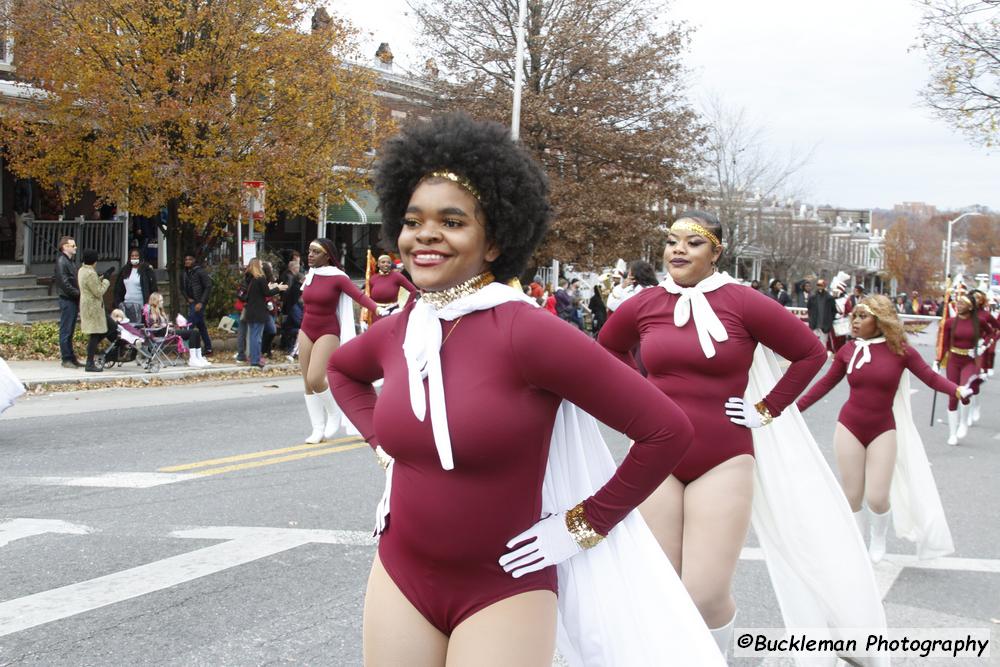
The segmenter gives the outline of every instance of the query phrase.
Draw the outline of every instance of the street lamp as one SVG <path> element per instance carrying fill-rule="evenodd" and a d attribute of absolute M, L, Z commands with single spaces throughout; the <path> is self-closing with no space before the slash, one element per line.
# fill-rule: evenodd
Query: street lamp
<path fill-rule="evenodd" d="M 511 131 L 512 137 L 515 141 L 519 139 L 521 107 L 521 100 L 523 81 L 523 68 L 525 45 L 525 19 L 527 0 L 520 0 L 518 8 L 518 14 L 516 32 L 515 78 L 514 85 L 511 124 Z"/>
<path fill-rule="evenodd" d="M 952 243 L 952 229 L 955 224 L 967 216 L 984 215 L 980 213 L 974 212 L 967 212 L 960 215 L 956 218 L 948 222 L 946 249 L 945 280 L 946 287 L 950 278 L 951 245 Z"/>

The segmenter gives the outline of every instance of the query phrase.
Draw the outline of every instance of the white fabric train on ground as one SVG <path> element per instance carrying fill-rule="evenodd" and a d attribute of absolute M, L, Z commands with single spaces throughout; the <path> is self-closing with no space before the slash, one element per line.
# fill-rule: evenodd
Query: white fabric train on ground
<path fill-rule="evenodd" d="M 341 332 L 340 339 L 340 345 L 346 344 L 356 336 L 356 326 L 353 301 L 347 294 L 342 292 L 339 298 L 337 312 Z M 349 279 L 345 272 L 333 266 L 310 268 L 303 282 L 303 289 L 311 284 L 314 275 L 325 276 L 343 276 Z M 358 429 L 351 423 L 338 405 L 340 428 L 344 428 L 348 435 L 360 435 Z"/>
<path fill-rule="evenodd" d="M 25 393 L 24 386 L 9 367 L 4 359 L 0 357 L 0 414 L 13 405 L 14 402 L 17 398 Z"/>
<path fill-rule="evenodd" d="M 755 472 L 752 523 L 761 545 L 786 628 L 829 628 L 831 638 L 838 638 L 837 628 L 866 628 L 873 632 L 886 629 L 885 614 L 867 551 L 843 492 L 831 471 L 797 408 L 792 404 L 767 427 L 754 429 Z M 745 399 L 751 403 L 768 394 L 782 374 L 775 354 L 758 344 Z M 837 658 L 821 659 L 813 656 L 795 659 L 800 667 L 834 666 Z M 888 656 L 852 658 L 855 663 L 878 667 L 889 665 Z"/>
<path fill-rule="evenodd" d="M 910 372 L 904 370 L 893 402 L 893 413 L 896 424 L 897 454 L 890 490 L 890 505 L 893 511 L 894 526 L 897 537 L 916 543 L 918 559 L 929 559 L 942 557 L 954 552 L 954 546 L 943 508 L 921 438 L 914 424 L 910 401 Z"/>
<path fill-rule="evenodd" d="M 572 667 L 630 667 L 638 665 L 726 665 L 717 645 L 670 563 L 639 514 L 633 510 L 602 543 L 571 558 L 557 566 L 559 585 L 557 647 Z M 453 320 L 468 313 L 488 309 L 513 300 L 538 305 L 517 290 L 499 283 L 494 283 L 438 311 L 421 299 L 412 309 L 404 341 L 404 354 L 408 363 L 411 405 L 417 418 L 424 419 L 426 402 L 423 379 L 427 377 L 430 415 L 441 466 L 447 470 L 454 467 L 447 424 L 440 362 L 441 328 L 439 320 Z M 597 491 L 617 469 L 593 417 L 564 400 L 556 414 L 543 488 L 542 515 L 567 510 Z M 390 466 L 377 519 L 377 534 L 385 526 L 392 470 Z"/>

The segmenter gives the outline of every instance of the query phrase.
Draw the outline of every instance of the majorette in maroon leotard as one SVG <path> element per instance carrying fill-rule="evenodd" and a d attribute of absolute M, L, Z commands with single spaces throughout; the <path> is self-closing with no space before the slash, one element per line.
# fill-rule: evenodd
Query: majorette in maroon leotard
<path fill-rule="evenodd" d="M 726 330 L 729 340 L 715 343 L 716 356 L 707 359 L 700 346 L 693 321 L 680 328 L 674 324 L 674 309 L 679 297 L 657 287 L 644 290 L 623 303 L 606 322 L 599 335 L 600 343 L 630 364 L 630 350 L 641 341 L 641 359 L 648 373 L 648 380 L 677 403 L 693 423 L 696 431 L 694 444 L 672 475 L 687 484 L 726 460 L 742 454 L 754 454 L 751 430 L 732 423 L 725 414 L 724 405 L 728 397 L 742 397 L 746 389 L 755 348 L 759 342 L 793 363 L 764 400 L 772 416 L 778 416 L 808 384 L 824 363 L 827 355 L 816 336 L 794 315 L 774 300 L 746 286 L 729 284 L 706 293 L 706 298 Z"/>
<path fill-rule="evenodd" d="M 449 427 L 455 464 L 452 470 L 443 470 L 435 447 L 430 419 L 420 423 L 412 412 L 402 343 L 412 307 L 374 324 L 368 332 L 339 348 L 330 358 L 329 379 L 336 401 L 373 447 L 379 444 L 395 459 L 390 503 L 393 511 L 377 548 L 381 562 L 402 593 L 436 627 L 447 635 L 468 616 L 502 599 L 531 590 L 558 590 L 554 566 L 514 579 L 497 564 L 509 540 L 540 520 L 541 493 L 555 413 L 564 398 L 636 441 L 613 478 L 584 504 L 587 519 L 604 535 L 661 484 L 687 450 L 693 434 L 692 425 L 677 406 L 582 333 L 543 310 L 518 301 L 468 314 L 454 322 L 443 322 L 441 357 Z M 377 398 L 370 383 L 384 376 L 384 388 Z"/>
<path fill-rule="evenodd" d="M 966 385 L 970 379 L 982 369 L 977 357 L 949 351 L 953 347 L 965 350 L 975 350 L 978 342 L 975 337 L 975 332 L 972 319 L 955 316 L 947 319 L 944 324 L 943 339 L 943 348 L 947 355 L 946 374 L 948 379 L 959 385 Z M 992 331 L 992 324 L 984 324 L 980 319 L 980 339 L 988 340 Z M 958 410 L 958 400 L 956 396 L 952 395 L 949 400 L 949 411 Z M 979 393 L 979 383 L 974 381 L 971 385 L 975 394 Z"/>
<path fill-rule="evenodd" d="M 341 331 L 337 311 L 341 293 L 345 293 L 354 300 L 374 312 L 377 307 L 374 301 L 367 296 L 345 275 L 323 276 L 314 274 L 310 284 L 302 290 L 303 309 L 304 313 L 300 329 L 313 343 L 324 335 L 332 334 L 339 337 Z"/>
<path fill-rule="evenodd" d="M 858 344 L 852 340 L 840 349 L 826 375 L 795 403 L 803 411 L 825 395 L 847 374 L 850 390 L 849 398 L 840 411 L 837 421 L 847 428 L 865 448 L 879 435 L 896 428 L 892 410 L 893 402 L 903 371 L 907 369 L 929 387 L 954 398 L 957 385 L 932 370 L 912 346 L 907 345 L 903 355 L 894 354 L 884 341 L 869 345 L 870 360 L 860 366 L 855 365 L 850 374 L 846 372 Z"/>
<path fill-rule="evenodd" d="M 393 271 L 386 275 L 380 274 L 372 274 L 369 279 L 371 299 L 381 306 L 397 304 L 400 288 L 405 289 L 410 293 L 405 305 L 408 305 L 414 301 L 418 293 L 417 288 L 398 271 Z M 377 321 L 381 317 L 373 310 L 373 320 Z"/>

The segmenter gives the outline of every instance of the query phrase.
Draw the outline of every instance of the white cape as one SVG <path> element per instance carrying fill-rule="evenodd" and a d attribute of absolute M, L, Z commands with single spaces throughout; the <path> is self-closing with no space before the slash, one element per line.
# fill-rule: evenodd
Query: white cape
<path fill-rule="evenodd" d="M 873 632 L 886 629 L 885 614 L 867 551 L 842 490 L 818 448 L 798 409 L 792 404 L 767 427 L 753 429 L 756 464 L 752 513 L 752 523 L 760 542 L 786 627 L 793 631 L 798 628 L 829 628 L 831 638 L 838 638 L 837 628 L 866 628 Z M 782 374 L 775 354 L 761 345 L 756 349 L 746 394 L 746 401 L 755 402 L 771 390 Z M 834 666 L 837 658 L 796 657 L 799 667 Z M 882 667 L 889 664 L 889 657 L 852 658 L 860 664 Z"/>
<path fill-rule="evenodd" d="M 0 414 L 13 405 L 14 402 L 17 398 L 25 393 L 24 386 L 9 367 L 3 358 L 0 358 Z"/>
<path fill-rule="evenodd" d="M 896 425 L 897 455 L 890 491 L 890 504 L 892 508 L 895 532 L 898 537 L 916 543 L 918 559 L 931 559 L 945 556 L 954 552 L 954 546 L 943 508 L 921 438 L 914 423 L 910 402 L 910 372 L 904 370 L 893 402 L 893 413 Z"/>
<path fill-rule="evenodd" d="M 725 662 L 705 624 L 673 568 L 637 511 L 633 511 L 597 546 L 576 555 L 557 566 L 559 585 L 557 648 L 573 667 L 631 667 L 659 665 L 724 666 Z M 518 291 L 496 282 L 437 311 L 421 299 L 410 314 L 404 347 L 410 369 L 411 402 L 418 418 L 426 418 L 424 395 L 428 396 L 430 419 L 436 423 L 435 438 L 442 467 L 448 471 L 453 465 L 449 438 L 437 438 L 447 427 L 439 355 L 441 342 L 439 319 L 453 320 L 465 314 L 519 299 L 535 305 Z M 564 400 L 556 413 L 542 493 L 542 515 L 567 510 L 595 493 L 617 470 L 593 417 Z M 380 503 L 376 526 L 383 527 L 390 504 L 385 496 Z M 391 489 L 391 466 L 387 472 L 386 493 Z M 423 376 L 428 380 L 428 392 L 424 392 Z"/>

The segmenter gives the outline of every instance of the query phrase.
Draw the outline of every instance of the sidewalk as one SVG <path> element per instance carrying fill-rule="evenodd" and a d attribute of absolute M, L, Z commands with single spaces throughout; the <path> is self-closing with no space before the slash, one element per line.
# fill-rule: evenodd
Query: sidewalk
<path fill-rule="evenodd" d="M 156 373 L 148 372 L 134 362 L 106 369 L 101 373 L 85 372 L 82 367 L 78 369 L 62 368 L 60 361 L 7 361 L 9 366 L 29 391 L 37 391 L 56 386 L 67 388 L 66 385 L 79 385 L 83 388 L 94 388 L 104 385 L 112 386 L 122 381 L 132 381 L 146 383 L 156 380 L 160 382 L 205 376 L 205 380 L 229 376 L 244 376 L 249 378 L 280 370 L 289 373 L 298 372 L 298 363 L 284 361 L 269 363 L 263 371 L 245 364 L 237 364 L 230 353 L 223 353 L 212 359 L 213 365 L 207 368 L 193 368 L 186 365 L 165 366 Z"/>

